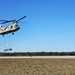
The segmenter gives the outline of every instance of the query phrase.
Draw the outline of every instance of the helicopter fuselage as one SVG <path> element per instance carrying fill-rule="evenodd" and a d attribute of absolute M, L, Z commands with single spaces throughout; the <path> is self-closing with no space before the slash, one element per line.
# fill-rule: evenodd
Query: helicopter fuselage
<path fill-rule="evenodd" d="M 0 35 L 4 36 L 5 34 L 9 34 L 10 33 L 15 34 L 13 33 L 20 29 L 19 25 L 18 24 L 19 21 L 27 17 L 25 16 L 23 16 L 23 17 L 17 20 L 0 20 L 1 23 L 0 24 L 5 24 L 6 23 L 13 22 L 13 24 L 11 25 L 5 26 L 7 27 L 2 27 L 2 25 L 0 25 Z"/>
<path fill-rule="evenodd" d="M 4 35 L 9 33 L 13 33 L 18 30 L 20 29 L 20 28 L 17 22 L 14 22 L 13 24 L 6 27 L 4 27 L 0 26 L 0 35 L 3 35 L 4 37 Z"/>

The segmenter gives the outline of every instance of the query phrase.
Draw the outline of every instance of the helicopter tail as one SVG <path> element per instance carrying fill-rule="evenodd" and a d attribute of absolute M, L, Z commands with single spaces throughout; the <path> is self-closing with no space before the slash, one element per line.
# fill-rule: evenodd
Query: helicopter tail
<path fill-rule="evenodd" d="M 0 29 L 2 26 L 3 25 L 0 25 Z"/>
<path fill-rule="evenodd" d="M 2 30 L 2 26 L 0 24 L 0 30 Z"/>
<path fill-rule="evenodd" d="M 0 25 L 0 29 L 2 26 L 3 25 Z"/>

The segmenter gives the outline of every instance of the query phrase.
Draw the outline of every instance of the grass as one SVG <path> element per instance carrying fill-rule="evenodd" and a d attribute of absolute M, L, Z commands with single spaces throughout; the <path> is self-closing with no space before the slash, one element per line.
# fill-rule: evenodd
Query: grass
<path fill-rule="evenodd" d="M 45 59 L 40 59 L 42 58 L 38 59 L 40 58 L 34 59 L 30 59 L 26 58 L 28 59 L 0 59 L 0 75 L 75 75 L 75 59 L 47 59 L 49 58 Z"/>

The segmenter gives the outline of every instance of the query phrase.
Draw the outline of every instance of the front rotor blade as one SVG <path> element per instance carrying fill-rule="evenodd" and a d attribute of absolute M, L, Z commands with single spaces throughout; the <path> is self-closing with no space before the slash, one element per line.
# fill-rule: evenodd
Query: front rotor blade
<path fill-rule="evenodd" d="M 23 19 L 27 17 L 25 16 L 21 18 L 16 21 L 19 21 Z"/>

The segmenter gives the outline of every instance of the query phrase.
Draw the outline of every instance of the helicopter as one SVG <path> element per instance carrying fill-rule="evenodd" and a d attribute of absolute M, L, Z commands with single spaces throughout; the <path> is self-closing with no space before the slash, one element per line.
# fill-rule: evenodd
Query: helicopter
<path fill-rule="evenodd" d="M 5 27 L 2 27 L 2 25 L 0 25 L 0 35 L 4 36 L 6 34 L 12 33 L 13 36 L 15 34 L 13 33 L 17 31 L 21 28 L 20 27 L 18 24 L 19 21 L 27 17 L 25 16 L 23 16 L 23 17 L 17 20 L 0 20 L 1 21 L 2 21 L 0 24 L 6 24 L 4 23 L 14 22 L 12 24 Z"/>

